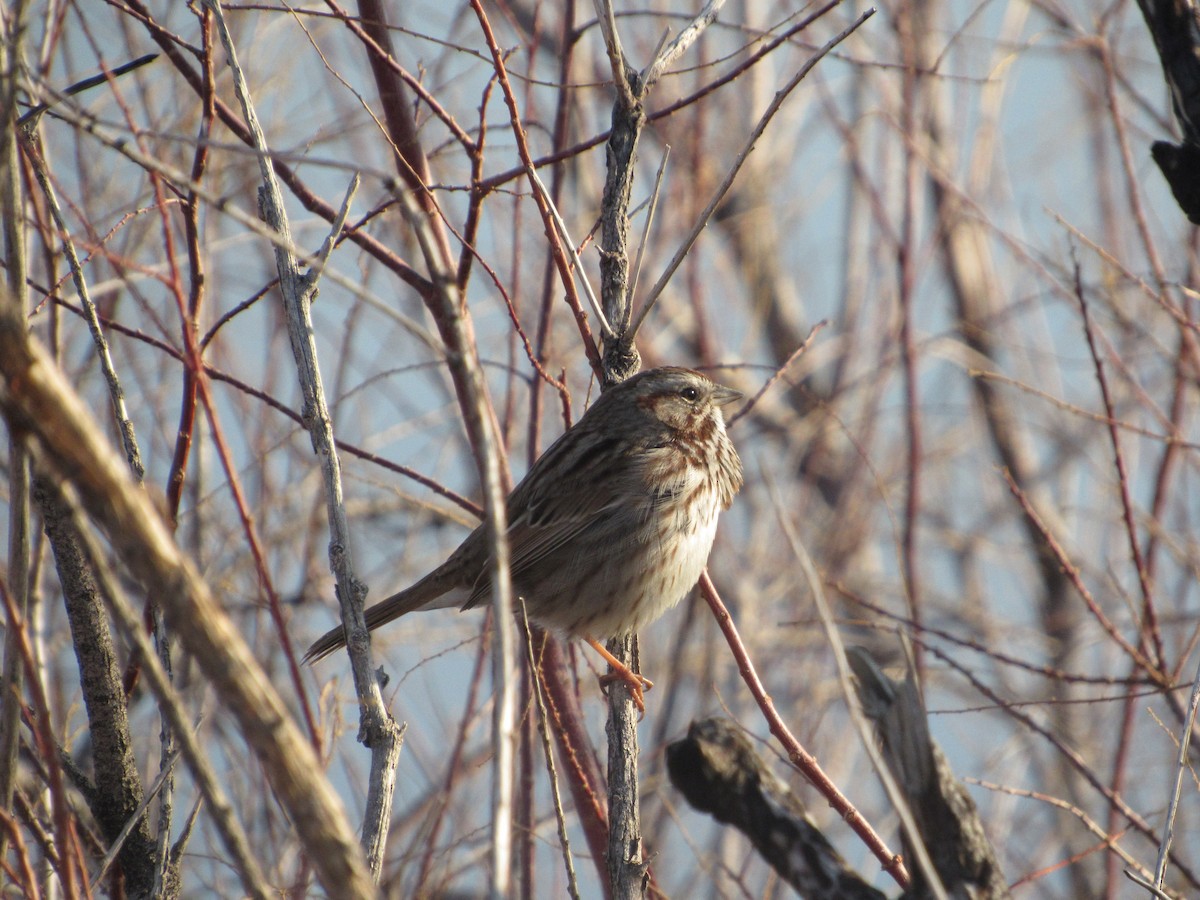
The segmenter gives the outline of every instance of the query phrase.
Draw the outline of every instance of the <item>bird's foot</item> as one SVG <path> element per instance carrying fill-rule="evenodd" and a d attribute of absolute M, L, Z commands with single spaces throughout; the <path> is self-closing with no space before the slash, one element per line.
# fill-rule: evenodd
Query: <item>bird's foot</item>
<path fill-rule="evenodd" d="M 639 719 L 644 718 L 645 710 L 644 691 L 648 690 L 653 687 L 653 682 L 627 668 L 623 671 L 616 671 L 600 676 L 599 680 L 603 689 L 615 682 L 622 682 L 628 690 L 632 701 L 639 712 Z"/>
<path fill-rule="evenodd" d="M 600 677 L 601 686 L 604 687 L 618 681 L 624 683 L 630 694 L 630 698 L 639 712 L 639 717 L 644 719 L 645 711 L 644 691 L 650 690 L 653 686 L 653 682 L 641 675 L 634 672 L 627 666 L 615 657 L 600 642 L 588 638 L 588 643 L 604 657 L 612 670 L 607 674 Z"/>

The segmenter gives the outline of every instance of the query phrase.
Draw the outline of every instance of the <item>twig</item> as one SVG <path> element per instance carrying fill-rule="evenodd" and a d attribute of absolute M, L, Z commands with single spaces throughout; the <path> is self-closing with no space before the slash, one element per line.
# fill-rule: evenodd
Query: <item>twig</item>
<path fill-rule="evenodd" d="M 151 53 L 140 57 L 128 63 L 123 64 L 111 70 L 86 78 L 67 87 L 61 92 L 63 96 L 72 96 L 144 66 L 158 58 L 159 54 Z M 53 107 L 55 103 L 40 103 L 22 115 L 18 121 L 18 127 L 24 129 L 33 127 L 34 120 Z"/>
<path fill-rule="evenodd" d="M 1028 520 L 1040 535 L 1047 548 L 1054 556 L 1063 572 L 1080 595 L 1095 619 L 1130 659 L 1156 683 L 1164 687 L 1168 687 L 1166 675 L 1124 637 L 1100 607 L 1082 580 L 1079 570 L 1072 562 L 1055 537 L 1048 529 L 1024 492 L 1018 485 L 1008 469 L 1003 469 L 1002 474 L 1011 492 L 1017 500 Z"/>
<path fill-rule="evenodd" d="M 1169 851 L 1174 835 L 1174 825 L 1179 806 L 1184 775 L 1188 768 L 1188 752 L 1198 708 L 1200 704 L 1200 660 L 1198 660 L 1196 674 L 1194 678 L 1182 734 L 1179 745 L 1174 783 L 1172 789 L 1170 802 L 1163 828 L 1155 870 L 1154 888 L 1162 888 L 1169 857 Z"/>
<path fill-rule="evenodd" d="M 696 103 L 737 79 L 772 54 L 775 50 L 840 4 L 843 0 L 829 0 L 790 28 L 770 40 L 732 69 L 680 99 L 654 111 L 647 116 L 647 122 L 656 122 L 670 117 L 675 113 Z M 613 132 L 609 129 L 598 133 L 571 146 L 542 156 L 531 162 L 537 168 L 542 168 L 567 159 L 572 159 L 609 140 Z M 479 189 L 491 191 L 523 175 L 526 168 L 522 165 L 490 176 L 479 185 Z"/>
<path fill-rule="evenodd" d="M 852 720 L 873 767 L 893 805 L 925 881 L 924 887 L 938 900 L 947 900 L 947 893 L 931 858 L 906 796 L 880 752 L 852 684 L 852 674 L 845 647 L 835 623 L 818 574 L 806 549 L 800 541 L 789 518 L 785 513 L 782 498 L 777 485 L 771 482 L 772 501 L 778 522 L 803 573 L 834 656 L 840 685 Z"/>
<path fill-rule="evenodd" d="M 1109 849 L 1129 865 L 1135 868 L 1147 878 L 1152 877 L 1152 873 L 1138 862 L 1128 851 L 1121 847 L 1119 840 L 1128 830 L 1123 830 L 1114 834 L 1102 825 L 1090 818 L 1086 812 L 1067 800 L 1036 791 L 1027 790 L 999 784 L 976 778 L 964 777 L 963 781 L 991 791 L 1036 801 L 1063 811 L 1077 819 L 1088 831 L 1107 845 Z M 1009 886 L 1014 890 L 1023 884 L 1035 879 L 1032 872 L 1019 879 Z"/>
<path fill-rule="evenodd" d="M 778 713 L 757 672 L 728 610 L 725 606 L 706 570 L 701 576 L 699 584 L 702 594 L 709 605 L 732 651 L 742 677 L 763 714 L 770 730 L 780 743 L 791 762 L 827 800 L 834 809 L 862 839 L 884 868 L 901 887 L 909 888 L 910 877 L 900 856 L 890 850 L 870 825 L 825 773 L 817 761 L 797 740 Z"/>
<path fill-rule="evenodd" d="M 643 256 L 648 240 L 657 207 L 660 191 L 664 178 L 665 170 L 671 151 L 670 145 L 664 145 L 662 157 L 656 174 L 653 191 L 649 200 L 647 214 L 638 247 L 632 275 L 629 282 L 626 302 L 623 308 L 624 314 L 621 326 L 622 333 L 628 331 L 632 312 L 633 303 L 636 296 L 636 289 L 642 267 Z M 630 214 L 636 215 L 637 207 Z"/>
<path fill-rule="evenodd" d="M 565 250 L 569 253 L 576 276 L 582 285 L 586 295 L 600 325 L 602 336 L 607 339 L 616 336 L 591 285 L 568 229 L 551 197 L 550 193 L 542 181 L 535 168 L 531 166 L 527 170 L 527 174 L 537 193 L 543 200 L 564 244 Z"/>
<path fill-rule="evenodd" d="M 412 192 L 398 194 L 406 218 L 416 237 L 436 289 L 425 298 L 434 316 L 438 318 L 452 352 L 448 356 L 485 498 L 485 517 L 491 551 L 488 564 L 488 578 L 492 588 L 493 625 L 495 632 L 492 676 L 496 698 L 493 708 L 493 735 L 491 845 L 492 880 L 491 890 L 495 896 L 507 896 L 511 881 L 513 801 L 513 765 L 516 736 L 516 671 L 513 599 L 507 531 L 506 490 L 507 470 L 502 461 L 499 439 L 475 349 L 463 317 L 451 260 L 439 251 L 430 217 L 422 213 Z"/>
<path fill-rule="evenodd" d="M 210 425 L 212 441 L 225 474 L 267 605 L 281 645 L 288 670 L 314 749 L 320 754 L 320 735 L 283 613 L 281 600 L 268 567 L 265 551 L 228 443 L 207 380 L 202 377 L 203 367 L 193 330 L 185 327 L 182 333 L 185 349 L 184 364 L 197 375 L 196 388 Z M 282 195 L 267 161 L 265 136 L 260 128 L 219 0 L 208 0 L 232 72 L 236 91 L 251 128 L 265 185 L 259 193 L 261 211 L 266 224 L 290 239 L 290 228 L 283 210 Z M 315 284 L 307 284 L 299 272 L 293 255 L 277 246 L 274 253 L 294 353 L 299 357 L 306 340 L 312 341 L 312 323 L 296 325 L 302 315 L 294 311 L 315 292 Z M 300 380 L 306 408 L 315 414 L 308 424 L 315 451 L 322 446 L 317 431 L 323 406 L 308 403 L 312 393 L 301 376 Z M 187 321 L 187 312 L 180 291 L 176 291 L 181 320 Z M 310 364 L 303 371 L 310 373 L 315 370 L 315 346 L 310 344 Z M 153 179 L 156 192 L 162 191 L 158 177 Z"/>
<path fill-rule="evenodd" d="M 187 173 L 141 151 L 123 136 L 112 132 L 83 110 L 65 109 L 56 113 L 63 119 L 143 168 L 160 174 L 209 203 L 210 207 L 226 215 L 248 230 L 292 254 L 299 264 L 311 265 L 316 257 L 295 244 L 288 235 L 283 235 L 236 206 L 228 195 L 222 195 L 191 179 Z M 416 320 L 404 315 L 363 287 L 360 282 L 328 268 L 323 272 L 323 277 L 335 283 L 395 322 L 432 350 L 439 353 L 443 350 L 436 338 Z M 394 258 L 391 263 L 381 260 L 406 283 L 420 291 L 428 290 L 428 282 L 410 269 L 399 272 Z M 364 239 L 358 231 L 347 235 L 361 245 Z M 329 220 L 333 221 L 337 214 L 331 210 Z"/>
<path fill-rule="evenodd" d="M 176 748 L 171 755 L 164 761 L 154 782 L 146 792 L 142 801 L 129 817 L 125 826 L 109 848 L 95 874 L 91 876 L 93 882 L 100 883 L 116 860 L 123 845 L 164 785 L 181 755 L 182 751 Z"/>
<path fill-rule="evenodd" d="M 960 674 L 972 687 L 1029 730 L 1045 739 L 1091 787 L 1103 796 L 1110 808 L 1117 810 L 1136 831 L 1153 841 L 1156 837 L 1148 824 L 1119 794 L 1104 783 L 1088 765 L 1081 753 L 1070 746 L 1052 729 L 1018 708 L 1015 704 L 1007 703 L 968 668 L 931 644 L 927 649 L 929 653 Z M 1200 886 L 1200 877 L 1189 868 L 1185 861 L 1174 855 L 1173 860 L 1182 876 L 1195 886 Z M 1114 829 L 1108 829 L 1110 835 Z"/>
<path fill-rule="evenodd" d="M 0 312 L 9 303 L 9 313 L 24 326 L 28 310 L 28 261 L 26 257 L 25 214 L 15 118 L 19 67 L 26 24 L 24 3 L 9 7 L 0 28 L 0 233 L 3 239 L 5 296 L 0 298 Z M 28 614 L 29 585 L 32 574 L 32 551 L 30 539 L 30 459 L 25 443 L 12 427 L 8 428 L 5 442 L 8 452 L 7 571 L 5 575 L 20 615 Z M 24 675 L 14 623 L 9 621 L 3 640 L 3 658 L 0 676 L 0 810 L 12 810 L 18 779 L 18 759 Z M 0 859 L 6 858 L 7 835 L 0 835 Z"/>
<path fill-rule="evenodd" d="M 403 732 L 387 711 L 374 669 L 362 610 L 367 588 L 356 577 L 341 481 L 340 463 L 334 442 L 332 424 L 322 386 L 310 310 L 311 297 L 316 288 L 316 278 L 300 276 L 294 255 L 276 243 L 274 252 L 292 348 L 304 402 L 306 424 L 324 476 L 326 506 L 330 530 L 330 563 L 348 632 L 353 678 L 360 708 L 360 739 L 371 751 L 371 770 L 361 838 L 372 874 L 377 879 L 382 871 L 383 855 L 391 819 L 391 803 Z M 264 187 L 259 194 L 265 221 L 290 245 L 290 230 L 279 185 L 269 160 L 269 152 L 218 0 L 204 0 L 212 10 L 233 77 L 235 89 L 256 150 Z M 294 654 L 288 654 L 290 666 L 295 667 Z M 344 213 L 334 219 L 344 221 Z"/>
<path fill-rule="evenodd" d="M 634 106 L 637 98 L 634 90 L 629 81 L 626 58 L 622 48 L 618 31 L 616 27 L 615 16 L 611 0 L 593 0 L 604 41 L 615 85 L 625 107 Z"/>
<path fill-rule="evenodd" d="M 38 757 L 46 762 L 47 785 L 50 796 L 50 805 L 59 847 L 60 866 L 58 872 L 61 887 L 67 900 L 73 900 L 81 889 L 83 897 L 90 897 L 91 893 L 77 833 L 67 796 L 63 773 L 52 732 L 50 713 L 45 690 L 38 676 L 27 624 L 15 598 L 11 595 L 4 581 L 0 578 L 0 599 L 5 611 L 10 644 L 15 647 L 15 655 L 23 669 L 33 710 L 32 723 L 33 738 L 38 748 Z M 82 885 L 75 884 L 77 877 L 83 881 Z"/>
<path fill-rule="evenodd" d="M 347 189 L 341 206 L 331 225 L 328 233 L 321 246 L 310 262 L 308 270 L 303 277 L 308 285 L 315 289 L 316 284 L 323 273 L 330 256 L 341 237 L 350 208 L 361 182 L 360 174 L 355 172 Z"/>
<path fill-rule="evenodd" d="M 1105 411 L 1110 423 L 1107 428 L 1112 448 L 1126 534 L 1142 597 L 1142 630 L 1140 643 L 1145 646 L 1147 631 L 1157 666 L 1164 671 L 1167 667 L 1166 657 L 1154 601 L 1153 590 L 1144 556 L 1138 538 L 1130 489 L 1130 479 L 1116 426 L 1111 423 L 1117 417 L 1104 367 L 1097 346 L 1095 332 L 1082 282 L 1081 267 L 1072 247 L 1072 255 L 1074 266 L 1074 291 L 1080 308 L 1084 332 Z"/>
<path fill-rule="evenodd" d="M 804 340 L 772 374 L 750 400 L 728 419 L 727 426 L 731 426 L 738 420 L 749 413 L 767 392 L 784 374 L 801 355 L 806 352 L 818 332 L 828 325 L 827 320 L 821 320 L 812 327 Z"/>
<path fill-rule="evenodd" d="M 145 473 L 133 425 L 128 413 L 124 395 L 106 338 L 101 328 L 95 305 L 92 300 L 82 268 L 44 162 L 31 140 L 25 146 L 37 180 L 58 231 L 62 249 L 72 273 L 73 279 L 96 350 L 101 370 L 107 384 L 115 418 L 127 458 L 136 478 L 141 482 Z"/>
<path fill-rule="evenodd" d="M 540 180 L 536 178 L 535 168 L 519 113 L 516 97 L 508 77 L 503 57 L 485 10 L 480 0 L 470 0 L 493 58 L 493 65 L 509 115 L 510 125 L 525 174 L 533 187 L 533 197 L 545 224 L 550 252 L 566 295 L 566 300 L 574 315 L 584 349 L 593 370 L 599 373 L 602 369 L 599 353 L 577 296 L 570 270 L 569 258 L 560 238 L 557 225 L 553 224 L 551 208 L 544 203 L 548 195 L 543 186 L 539 191 Z M 486 190 L 485 184 L 479 184 L 479 189 Z"/>
<path fill-rule="evenodd" d="M 706 226 L 716 208 L 724 198 L 750 153 L 770 122 L 788 96 L 820 60 L 855 31 L 876 12 L 871 8 L 862 13 L 853 23 L 829 41 L 803 65 L 797 74 L 778 92 L 758 122 L 720 185 L 657 282 L 651 290 L 625 340 L 632 342 L 646 316 Z"/>
<path fill-rule="evenodd" d="M 1156 886 L 1145 880 L 1139 875 L 1128 867 L 1122 870 L 1124 875 L 1130 880 L 1147 890 L 1152 896 L 1161 900 L 1175 900 L 1172 896 L 1166 893 Z"/>
<path fill-rule="evenodd" d="M 581 900 L 569 841 L 551 740 L 549 734 L 545 691 L 540 667 L 534 652 L 532 632 L 523 598 L 520 605 L 527 652 L 534 693 L 538 708 L 538 731 L 541 738 L 558 831 L 561 851 L 568 881 L 568 892 L 572 900 Z"/>
<path fill-rule="evenodd" d="M 669 44 L 656 50 L 655 56 L 640 74 L 640 88 L 643 94 L 653 86 L 672 63 L 690 48 L 703 32 L 716 18 L 726 0 L 710 0 L 704 8 Z M 605 2 L 606 8 L 611 15 L 611 3 Z"/>

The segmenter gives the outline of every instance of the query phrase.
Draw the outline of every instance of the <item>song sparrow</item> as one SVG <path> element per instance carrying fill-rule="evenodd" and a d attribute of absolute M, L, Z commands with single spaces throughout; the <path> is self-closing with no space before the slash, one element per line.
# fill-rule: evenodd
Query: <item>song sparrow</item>
<path fill-rule="evenodd" d="M 544 452 L 507 500 L 511 574 L 515 594 L 523 599 L 530 620 L 550 630 L 585 639 L 609 661 L 618 676 L 629 683 L 635 702 L 642 708 L 641 690 L 651 684 L 619 664 L 596 640 L 638 630 L 678 603 L 697 582 L 713 544 L 719 512 L 728 508 L 743 482 L 741 462 L 727 435 L 721 407 L 743 396 L 688 368 L 665 367 L 642 372 L 604 392 L 585 414 Z M 369 631 L 413 610 L 478 606 L 490 599 L 488 538 L 480 525 L 443 564 L 416 583 L 365 611 Z M 346 643 L 340 626 L 326 633 L 309 648 L 304 661 L 317 661 Z"/>

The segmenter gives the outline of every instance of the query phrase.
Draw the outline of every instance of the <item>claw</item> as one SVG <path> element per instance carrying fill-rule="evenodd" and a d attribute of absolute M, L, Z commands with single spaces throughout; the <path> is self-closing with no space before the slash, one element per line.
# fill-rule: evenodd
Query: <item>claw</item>
<path fill-rule="evenodd" d="M 639 712 L 639 719 L 644 718 L 645 710 L 644 691 L 653 687 L 653 682 L 626 668 L 625 672 L 616 671 L 600 676 L 599 680 L 603 688 L 615 682 L 622 682 L 630 694 L 630 698 Z"/>
<path fill-rule="evenodd" d="M 630 698 L 639 712 L 640 718 L 644 718 L 645 710 L 644 691 L 649 690 L 653 687 L 653 682 L 641 675 L 634 672 L 627 666 L 613 656 L 604 646 L 594 639 L 588 638 L 587 642 L 607 661 L 612 671 L 600 678 L 601 685 L 605 686 L 618 681 L 623 683 L 630 694 Z"/>

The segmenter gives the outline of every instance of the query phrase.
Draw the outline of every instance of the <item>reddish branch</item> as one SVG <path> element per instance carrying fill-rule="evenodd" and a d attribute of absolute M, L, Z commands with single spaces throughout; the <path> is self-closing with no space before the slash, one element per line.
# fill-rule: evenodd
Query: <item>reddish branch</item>
<path fill-rule="evenodd" d="M 198 96 L 204 97 L 203 78 L 193 68 L 187 56 L 181 48 L 188 46 L 184 41 L 159 24 L 139 0 L 126 0 L 126 6 L 146 27 L 151 37 L 162 49 L 167 57 Z M 345 237 L 357 244 L 366 252 L 416 290 L 424 292 L 431 288 L 429 281 L 389 248 L 363 230 L 348 230 Z M 270 162 L 275 172 L 305 209 L 331 223 L 336 219 L 338 209 L 311 191 L 290 166 L 273 155 Z M 251 133 L 240 116 L 220 99 L 214 99 L 214 107 L 218 117 L 247 147 L 253 144 Z"/>
<path fill-rule="evenodd" d="M 880 862 L 883 867 L 901 887 L 907 888 L 911 882 L 901 857 L 890 850 L 872 827 L 825 773 L 816 759 L 799 743 L 778 713 L 757 672 L 730 614 L 720 598 L 709 575 L 705 571 L 699 582 L 702 594 L 712 610 L 738 664 L 741 675 L 762 712 L 771 732 L 779 742 L 793 764 L 826 799 L 834 810 L 850 825 Z"/>
<path fill-rule="evenodd" d="M 1166 675 L 1124 637 L 1104 612 L 1083 582 L 1079 569 L 1072 562 L 1055 537 L 1051 534 L 1023 491 L 1016 483 L 1008 469 L 1003 469 L 1003 477 L 1030 523 L 1040 534 L 1045 546 L 1057 561 L 1062 571 L 1077 591 L 1096 620 L 1126 655 L 1154 682 L 1164 687 L 1170 687 Z"/>
<path fill-rule="evenodd" d="M 1139 543 L 1132 501 L 1129 490 L 1129 476 L 1120 442 L 1118 429 L 1114 423 L 1116 415 L 1106 373 L 1097 348 L 1095 334 L 1082 284 L 1080 267 L 1076 263 L 1074 282 L 1076 297 L 1080 306 L 1085 335 L 1109 425 L 1108 430 L 1112 447 L 1126 533 L 1142 596 L 1143 626 L 1139 631 L 1139 646 L 1146 647 L 1147 632 L 1152 643 L 1158 668 L 1165 671 L 1167 665 L 1164 647 L 1154 602 L 1152 586 L 1147 566 Z"/>

